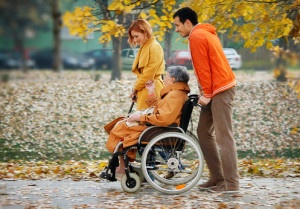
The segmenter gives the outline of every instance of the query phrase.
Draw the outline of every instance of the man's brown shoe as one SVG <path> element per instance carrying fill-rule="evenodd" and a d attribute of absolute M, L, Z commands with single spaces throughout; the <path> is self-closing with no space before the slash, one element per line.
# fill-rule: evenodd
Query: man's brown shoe
<path fill-rule="evenodd" d="M 198 186 L 200 190 L 204 190 L 213 188 L 217 186 L 217 184 L 221 183 L 219 182 L 224 182 L 223 178 L 222 181 L 220 178 L 219 180 L 209 179 L 208 181 L 202 184 L 201 184 Z"/>
<path fill-rule="evenodd" d="M 223 182 L 219 182 L 215 187 L 209 189 L 209 191 L 214 192 L 229 193 L 235 193 L 239 192 L 239 186 L 231 185 L 230 183 L 226 183 L 224 180 Z"/>

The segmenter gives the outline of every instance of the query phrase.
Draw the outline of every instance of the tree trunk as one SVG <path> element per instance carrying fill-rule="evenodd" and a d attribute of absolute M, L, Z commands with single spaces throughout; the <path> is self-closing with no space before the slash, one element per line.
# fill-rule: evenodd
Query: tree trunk
<path fill-rule="evenodd" d="M 111 76 L 111 80 L 121 80 L 122 78 L 121 60 L 121 56 L 122 42 L 122 38 L 121 36 L 119 37 L 114 37 L 112 38 L 114 54 L 113 55 L 113 68 Z M 119 24 L 124 24 L 124 14 L 123 14 L 119 16 Z"/>
<path fill-rule="evenodd" d="M 165 55 L 165 60 L 169 58 L 171 56 L 171 52 L 172 38 L 172 30 L 167 30 L 165 34 L 165 49 L 164 47 L 165 52 L 164 57 Z"/>
<path fill-rule="evenodd" d="M 111 76 L 111 80 L 121 80 L 122 76 L 121 69 L 121 42 L 122 38 L 120 37 L 115 37 L 112 39 L 113 45 L 113 51 L 114 49 L 113 58 L 113 67 Z"/>
<path fill-rule="evenodd" d="M 276 68 L 279 72 L 279 74 L 276 78 L 277 81 L 283 81 L 281 82 L 287 81 L 287 68 L 286 70 L 287 64 L 287 59 L 288 55 L 287 54 L 287 50 L 293 52 L 293 44 L 290 44 L 289 38 L 299 36 L 300 26 L 300 18 L 299 9 L 297 8 L 292 8 L 288 13 L 288 18 L 292 20 L 293 20 L 293 27 L 291 31 L 290 32 L 288 37 L 281 37 L 279 43 L 279 47 L 283 48 L 283 52 L 280 53 L 279 56 L 276 61 Z M 288 4 L 293 5 L 294 1 L 290 0 Z"/>
<path fill-rule="evenodd" d="M 25 64 L 26 60 L 25 54 L 24 43 L 24 23 L 22 19 L 23 18 L 8 18 L 10 22 L 10 25 L 14 40 L 14 42 L 15 50 L 19 52 L 21 55 L 21 63 L 20 69 L 21 67 L 22 72 L 27 73 L 28 71 L 27 65 Z M 12 11 L 16 12 L 18 11 L 16 5 L 15 7 L 13 2 L 9 3 L 10 7 L 11 9 L 12 7 Z M 21 2 L 17 2 L 17 6 L 19 6 L 19 3 Z"/>
<path fill-rule="evenodd" d="M 14 36 L 15 42 L 14 40 L 15 46 L 15 50 L 19 52 L 21 55 L 21 64 L 20 62 L 21 66 L 20 67 L 23 73 L 27 73 L 28 72 L 28 68 L 26 64 L 26 61 L 27 57 L 25 56 L 24 39 L 23 35 L 22 35 L 18 29 L 12 29 L 16 32 L 14 32 Z"/>
<path fill-rule="evenodd" d="M 59 4 L 58 0 L 52 0 L 51 3 L 51 8 L 53 23 L 53 28 L 54 46 L 54 57 L 53 70 L 56 72 L 62 72 L 63 69 L 61 55 L 61 36 L 60 38 L 61 26 L 62 22 L 61 21 L 61 13 L 59 10 Z"/>
<path fill-rule="evenodd" d="M 286 52 L 288 43 L 287 42 L 286 37 L 282 37 L 281 39 L 280 37 L 279 45 L 282 49 L 283 47 L 283 51 L 279 53 L 279 55 L 276 61 L 276 64 L 275 69 L 279 71 L 279 73 L 276 78 L 277 81 L 281 81 L 282 82 L 287 81 L 287 77 L 286 76 L 287 72 L 286 67 L 287 67 Z"/>

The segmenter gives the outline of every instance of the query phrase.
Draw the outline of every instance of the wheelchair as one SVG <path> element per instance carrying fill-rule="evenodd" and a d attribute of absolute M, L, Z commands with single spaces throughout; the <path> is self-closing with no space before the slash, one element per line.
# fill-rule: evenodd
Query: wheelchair
<path fill-rule="evenodd" d="M 165 194 L 179 194 L 187 191 L 193 188 L 200 180 L 203 172 L 204 164 L 204 158 L 197 138 L 188 128 L 194 106 L 198 106 L 198 95 L 192 93 L 183 106 L 180 126 L 170 126 L 166 127 L 156 126 L 150 126 L 142 132 L 136 145 L 125 148 L 121 151 L 118 151 L 122 145 L 121 141 L 117 146 L 109 161 L 108 165 L 99 176 L 110 181 L 118 181 L 115 177 L 115 171 L 119 164 L 118 156 L 123 156 L 125 164 L 125 174 L 121 180 L 121 186 L 124 191 L 131 193 L 138 191 L 141 186 L 141 182 L 146 181 L 155 189 Z M 132 163 L 126 154 L 130 150 L 136 150 L 136 158 Z"/>

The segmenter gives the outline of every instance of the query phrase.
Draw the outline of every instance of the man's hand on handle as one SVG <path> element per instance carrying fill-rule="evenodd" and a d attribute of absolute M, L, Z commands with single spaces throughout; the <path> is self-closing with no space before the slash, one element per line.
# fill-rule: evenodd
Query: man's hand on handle
<path fill-rule="evenodd" d="M 199 101 L 198 99 L 198 103 L 202 106 L 206 106 L 211 100 L 211 98 L 207 98 L 203 96 L 200 96 Z"/>

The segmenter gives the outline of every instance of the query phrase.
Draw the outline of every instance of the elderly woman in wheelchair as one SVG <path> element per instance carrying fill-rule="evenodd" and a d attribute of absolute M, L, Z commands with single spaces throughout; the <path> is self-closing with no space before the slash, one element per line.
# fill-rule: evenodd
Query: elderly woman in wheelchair
<path fill-rule="evenodd" d="M 198 99 L 198 95 L 192 95 L 188 96 L 190 89 L 188 85 L 189 75 L 185 67 L 181 66 L 172 66 L 167 69 L 167 73 L 164 78 L 165 87 L 161 91 L 159 96 L 154 94 L 154 85 L 152 81 L 146 82 L 146 87 L 148 91 L 148 97 L 147 102 L 150 108 L 142 111 L 135 112 L 127 117 L 120 118 L 117 122 L 109 123 L 105 128 L 109 135 L 106 145 L 107 149 L 113 154 L 106 169 L 101 173 L 100 177 L 112 181 L 116 181 L 116 175 L 122 175 L 121 181 L 121 185 L 124 190 L 128 192 L 136 192 L 140 187 L 141 183 L 144 179 L 153 187 L 159 191 L 168 194 L 178 194 L 187 191 L 196 185 L 200 179 L 203 171 L 203 157 L 197 139 L 192 133 L 187 130 L 193 107 L 197 105 Z"/>

